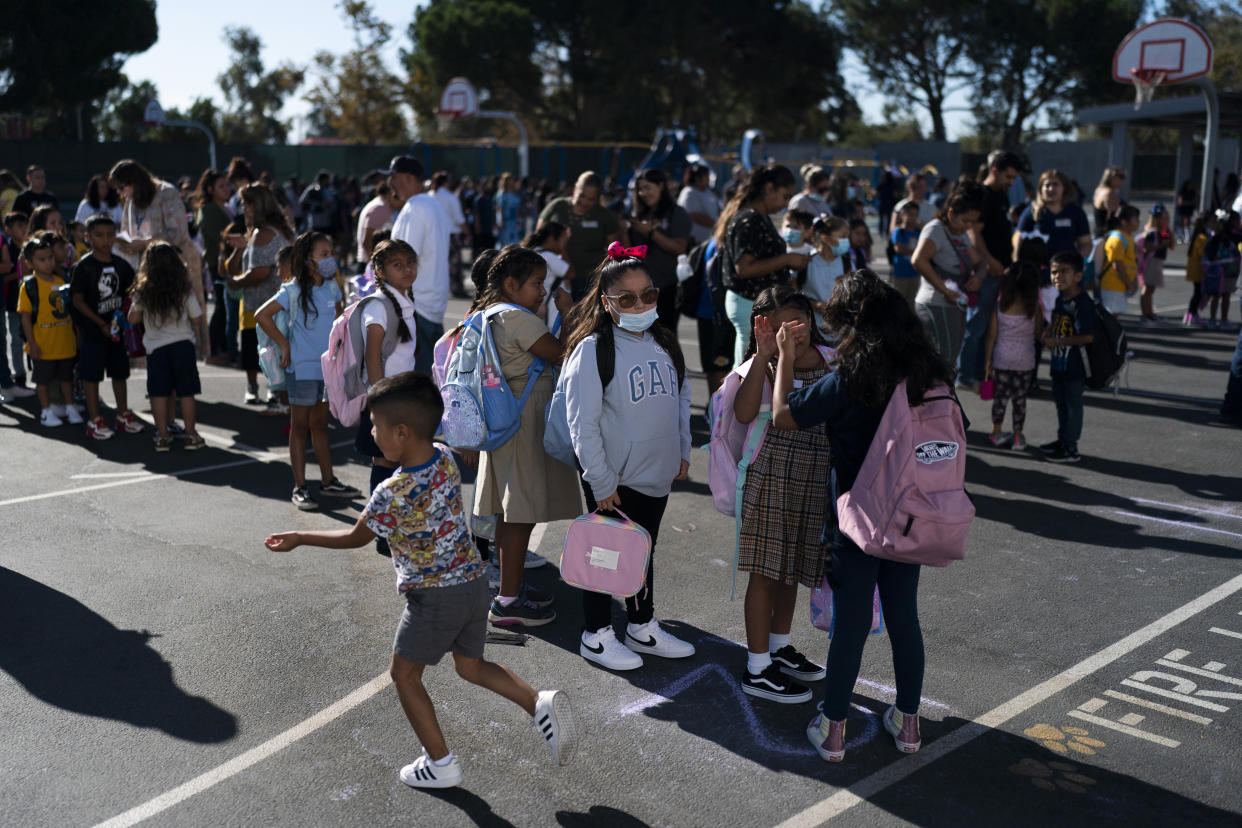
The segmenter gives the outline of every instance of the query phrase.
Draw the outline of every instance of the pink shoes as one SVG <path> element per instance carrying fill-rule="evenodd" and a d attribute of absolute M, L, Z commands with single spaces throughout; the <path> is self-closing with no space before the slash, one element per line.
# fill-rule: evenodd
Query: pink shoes
<path fill-rule="evenodd" d="M 918 716 L 901 713 L 893 705 L 885 713 L 882 719 L 885 729 L 893 736 L 895 744 L 898 750 L 904 753 L 914 753 L 918 751 L 921 745 L 921 739 Z"/>
<path fill-rule="evenodd" d="M 806 732 L 809 740 L 821 757 L 828 762 L 841 762 L 845 754 L 844 729 L 846 722 L 828 720 L 820 713 L 811 720 Z"/>

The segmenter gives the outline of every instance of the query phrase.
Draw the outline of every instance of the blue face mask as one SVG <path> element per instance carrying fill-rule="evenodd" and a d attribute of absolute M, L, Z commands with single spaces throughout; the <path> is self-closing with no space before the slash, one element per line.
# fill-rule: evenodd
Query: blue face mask
<path fill-rule="evenodd" d="M 854 199 L 857 195 L 857 188 L 853 185 L 847 186 L 847 198 Z"/>
<path fill-rule="evenodd" d="M 802 244 L 803 232 L 795 228 L 786 228 L 782 234 L 783 239 L 788 245 L 795 246 Z"/>
<path fill-rule="evenodd" d="M 317 270 L 322 278 L 327 279 L 334 277 L 338 271 L 339 268 L 336 260 L 330 256 L 320 260 L 316 264 Z"/>
<path fill-rule="evenodd" d="M 623 330 L 634 333 L 642 333 L 652 326 L 658 319 L 658 313 L 657 308 L 653 307 L 649 310 L 637 313 L 631 313 L 617 312 L 618 319 L 617 323 Z"/>
<path fill-rule="evenodd" d="M 849 251 L 850 245 L 848 239 L 841 239 L 833 246 L 833 253 L 838 257 L 844 256 Z"/>

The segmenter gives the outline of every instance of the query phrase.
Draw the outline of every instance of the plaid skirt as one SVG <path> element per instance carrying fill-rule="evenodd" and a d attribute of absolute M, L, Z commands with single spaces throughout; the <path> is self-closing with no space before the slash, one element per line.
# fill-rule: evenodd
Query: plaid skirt
<path fill-rule="evenodd" d="M 825 519 L 829 505 L 829 444 L 825 426 L 821 424 L 810 429 L 789 431 L 769 427 L 763 444 L 750 466 L 742 496 L 738 557 L 738 567 L 741 571 L 755 573 L 782 583 L 818 587 L 822 581 L 827 544 L 824 540 Z M 818 370 L 806 378 L 801 371 L 794 375 L 805 382 L 813 381 L 824 372 Z"/>

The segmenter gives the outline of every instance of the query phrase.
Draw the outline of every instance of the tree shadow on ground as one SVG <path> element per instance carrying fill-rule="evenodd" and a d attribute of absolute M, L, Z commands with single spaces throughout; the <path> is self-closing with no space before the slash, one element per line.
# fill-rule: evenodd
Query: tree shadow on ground
<path fill-rule="evenodd" d="M 176 684 L 171 665 L 147 642 L 158 636 L 145 630 L 121 630 L 74 598 L 8 568 L 0 567 L 0 630 L 5 631 L 0 642 L 0 668 L 44 703 L 83 715 L 126 722 L 139 727 L 157 729 L 181 740 L 200 743 L 224 742 L 234 737 L 238 729 L 235 716 L 204 698 L 189 695 Z"/>

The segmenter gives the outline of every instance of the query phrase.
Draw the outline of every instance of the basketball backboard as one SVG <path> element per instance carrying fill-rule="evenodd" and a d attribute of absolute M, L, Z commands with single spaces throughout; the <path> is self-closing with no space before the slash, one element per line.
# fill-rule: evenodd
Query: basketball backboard
<path fill-rule="evenodd" d="M 1213 58 L 1213 47 L 1205 33 L 1198 27 L 1184 20 L 1172 18 L 1163 18 L 1135 29 L 1122 42 L 1115 52 L 1113 67 L 1113 78 L 1120 83 L 1134 83 L 1136 78 L 1162 76 L 1159 81 L 1164 84 L 1177 84 L 1211 73 Z"/>
<path fill-rule="evenodd" d="M 467 118 L 475 116 L 478 111 L 478 101 L 475 89 L 471 83 L 465 78 L 458 77 L 450 80 L 442 92 L 438 114 L 454 118 Z"/>

